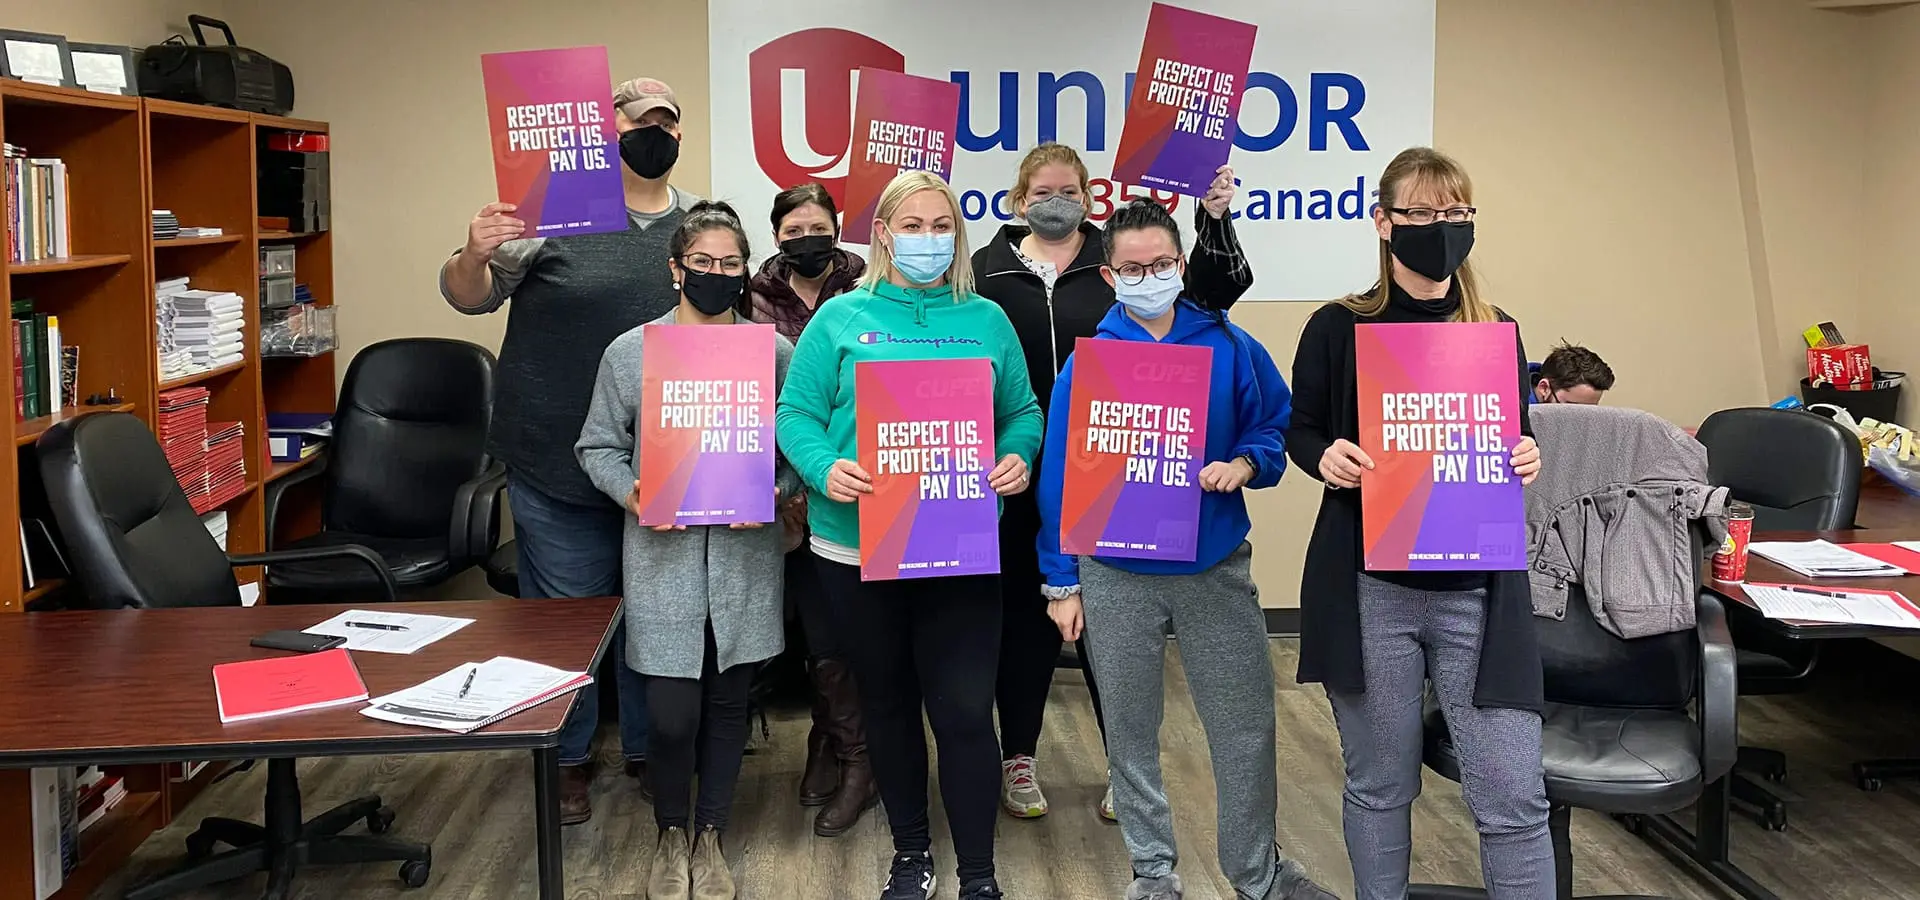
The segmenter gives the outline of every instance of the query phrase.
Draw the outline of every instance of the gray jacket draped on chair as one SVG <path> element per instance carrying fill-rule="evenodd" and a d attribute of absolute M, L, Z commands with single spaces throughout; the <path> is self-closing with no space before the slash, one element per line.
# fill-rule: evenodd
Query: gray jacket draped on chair
<path fill-rule="evenodd" d="M 1570 404 L 1540 404 L 1528 410 L 1543 458 L 1540 475 L 1527 491 L 1530 577 L 1535 615 L 1558 619 L 1566 615 L 1568 584 L 1581 584 L 1597 622 L 1610 633 L 1628 639 L 1694 628 L 1696 565 L 1690 530 L 1699 521 L 1716 544 L 1726 536 L 1727 489 L 1709 485 L 1706 448 L 1680 428 L 1641 410 Z"/>

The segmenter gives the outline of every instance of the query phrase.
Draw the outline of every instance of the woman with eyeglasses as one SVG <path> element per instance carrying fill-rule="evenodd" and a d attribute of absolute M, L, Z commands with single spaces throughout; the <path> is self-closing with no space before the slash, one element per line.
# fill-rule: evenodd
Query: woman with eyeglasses
<path fill-rule="evenodd" d="M 753 522 L 728 526 L 640 525 L 638 518 L 639 415 L 645 334 L 643 324 L 614 339 L 602 359 L 589 411 L 575 450 L 580 465 L 595 486 L 625 510 L 623 619 L 626 625 L 623 660 L 643 677 L 651 720 L 647 752 L 658 835 L 646 893 L 651 900 L 730 900 L 736 891 L 719 839 L 726 828 L 748 736 L 749 692 L 758 663 L 779 654 L 784 646 L 780 531 Z M 676 308 L 648 324 L 715 327 L 749 324 L 746 266 L 750 246 L 735 212 L 724 203 L 701 201 L 689 210 L 670 239 L 668 267 L 681 297 Z M 776 385 L 784 380 L 792 352 L 791 342 L 773 334 Z M 782 459 L 776 463 L 776 497 L 798 490 L 796 473 Z"/>
<path fill-rule="evenodd" d="M 1025 155 L 1007 200 L 1012 212 L 1026 224 L 1008 224 L 972 256 L 980 295 L 1002 306 L 1018 334 L 1038 400 L 1045 413 L 1056 374 L 1081 337 L 1093 337 L 1115 301 L 1115 289 L 1103 276 L 1102 230 L 1088 219 L 1093 199 L 1087 167 L 1073 148 L 1049 141 Z M 1003 762 L 1001 805 L 1012 816 L 1029 819 L 1045 815 L 1050 806 L 1041 788 L 1035 760 L 1049 691 L 1062 640 L 1047 613 L 1047 596 L 1034 543 L 1041 523 L 1031 494 L 1008 498 L 1000 532 L 1004 618 L 997 697 Z M 1249 287 L 1253 277 L 1227 212 L 1235 192 L 1232 169 L 1223 165 L 1194 213 L 1196 242 L 1183 278 L 1189 297 L 1207 308 L 1228 309 Z M 1096 720 L 1104 725 L 1099 689 L 1083 642 L 1078 648 Z M 1114 819 L 1110 789 L 1097 806 L 1104 819 Z"/>
<path fill-rule="evenodd" d="M 1420 792 L 1423 749 L 1423 698 L 1431 682 L 1459 757 L 1463 796 L 1481 834 L 1482 875 L 1491 900 L 1551 900 L 1557 889 L 1542 766 L 1542 672 L 1526 572 L 1368 572 L 1363 567 L 1361 503 L 1374 463 L 1359 446 L 1354 327 L 1362 323 L 1514 321 L 1482 296 L 1470 262 L 1476 216 L 1470 179 L 1458 162 L 1430 148 L 1413 148 L 1396 155 L 1381 176 L 1379 205 L 1374 212 L 1380 259 L 1376 286 L 1322 307 L 1306 323 L 1293 363 L 1293 416 L 1286 449 L 1298 467 L 1326 483 L 1303 572 L 1300 683 L 1324 683 L 1340 736 L 1345 764 L 1344 829 L 1358 900 L 1403 900 L 1409 883 L 1412 803 Z M 1518 405 L 1522 436 L 1511 452 L 1510 466 L 1523 483 L 1533 482 L 1541 465 L 1523 404 Z M 1524 348 L 1516 347 L 1516 399 L 1532 390 Z"/>
<path fill-rule="evenodd" d="M 895 851 L 882 900 L 930 900 L 935 883 L 929 823 L 927 723 L 932 725 L 962 900 L 1000 900 L 994 868 L 998 744 L 993 722 L 993 695 L 1001 629 L 999 576 L 974 575 L 863 581 L 860 568 L 859 501 L 873 490 L 871 476 L 857 461 L 856 367 L 862 361 L 985 358 L 993 368 L 994 448 L 988 487 L 1002 499 L 1029 489 L 1029 467 L 1042 439 L 1043 423 L 1016 335 L 1001 309 L 974 294 L 959 204 L 950 187 L 935 173 L 912 171 L 896 175 L 877 200 L 868 271 L 860 287 L 820 307 L 798 344 L 776 416 L 777 442 L 814 494 L 808 505 L 812 549 L 857 677 L 866 722 L 868 754 L 888 817 Z"/>
<path fill-rule="evenodd" d="M 869 762 L 856 682 L 846 659 L 842 630 L 833 620 L 811 551 L 806 548 L 807 493 L 801 490 L 780 507 L 786 552 L 787 595 L 805 633 L 812 698 L 812 723 L 798 793 L 800 805 L 820 808 L 813 825 L 815 835 L 831 838 L 846 833 L 880 800 Z M 749 284 L 756 320 L 773 324 L 781 335 L 796 343 L 822 303 L 856 288 L 865 271 L 865 261 L 837 245 L 841 228 L 836 203 L 823 185 L 813 181 L 779 192 L 773 201 L 771 221 L 779 252 L 768 259 Z"/>

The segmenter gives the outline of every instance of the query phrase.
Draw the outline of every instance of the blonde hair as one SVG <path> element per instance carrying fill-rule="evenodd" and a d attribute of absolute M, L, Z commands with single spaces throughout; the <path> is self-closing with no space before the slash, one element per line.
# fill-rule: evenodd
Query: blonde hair
<path fill-rule="evenodd" d="M 1034 147 L 1021 161 L 1015 183 L 1008 194 L 1007 201 L 1010 210 L 1025 200 L 1030 187 L 1031 179 L 1044 167 L 1057 164 L 1066 166 L 1077 174 L 1083 203 L 1090 192 L 1089 172 L 1077 151 L 1071 147 L 1055 142 L 1045 142 Z"/>
<path fill-rule="evenodd" d="M 1388 164 L 1379 181 L 1379 205 L 1384 211 L 1399 206 L 1401 198 L 1423 187 L 1431 188 L 1435 194 L 1459 203 L 1472 204 L 1472 183 L 1464 168 L 1456 160 L 1430 147 L 1414 147 L 1402 151 Z M 1452 276 L 1462 302 L 1453 319 L 1462 322 L 1491 322 L 1500 320 L 1499 311 L 1481 296 L 1479 282 L 1471 262 L 1467 260 Z M 1343 297 L 1338 301 L 1360 316 L 1373 317 L 1385 309 L 1389 302 L 1393 260 L 1388 241 L 1379 242 L 1379 279 L 1368 291 Z"/>
<path fill-rule="evenodd" d="M 923 191 L 937 191 L 947 200 L 954 220 L 954 257 L 946 276 L 947 284 L 952 287 L 956 300 L 961 300 L 974 293 L 974 275 L 971 268 L 965 223 L 961 213 L 959 200 L 950 187 L 936 172 L 916 170 L 903 172 L 890 181 L 881 194 L 875 212 L 875 218 L 882 223 L 888 222 L 910 196 Z M 889 280 L 896 273 L 888 243 L 873 239 L 869 249 L 869 261 L 862 285 L 871 288 Z"/>

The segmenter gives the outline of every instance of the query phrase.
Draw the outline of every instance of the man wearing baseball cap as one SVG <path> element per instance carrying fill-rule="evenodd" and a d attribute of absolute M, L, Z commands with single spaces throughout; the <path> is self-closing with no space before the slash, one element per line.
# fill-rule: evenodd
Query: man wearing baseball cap
<path fill-rule="evenodd" d="M 576 462 L 574 453 L 603 351 L 616 336 L 665 314 L 679 302 L 667 265 L 669 238 L 696 197 L 668 184 L 680 150 L 681 110 L 670 87 L 658 79 L 642 77 L 620 84 L 613 93 L 629 228 L 615 233 L 525 238 L 513 203 L 487 203 L 470 221 L 465 245 L 441 267 L 440 292 L 455 309 L 471 316 L 509 309 L 495 384 L 495 405 L 486 449 L 508 468 L 509 502 L 517 536 L 519 596 L 532 598 L 618 596 L 621 589 L 623 510 L 594 488 Z M 590 819 L 591 741 L 598 722 L 598 690 L 584 690 L 560 738 L 563 825 Z M 644 785 L 647 721 L 643 682 L 614 652 L 622 748 L 627 771 Z M 613 647 L 626 646 L 623 632 L 616 632 Z"/>

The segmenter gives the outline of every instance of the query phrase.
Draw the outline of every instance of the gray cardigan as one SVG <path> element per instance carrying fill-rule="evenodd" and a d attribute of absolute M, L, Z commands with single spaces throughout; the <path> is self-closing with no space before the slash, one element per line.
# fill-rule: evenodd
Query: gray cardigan
<path fill-rule="evenodd" d="M 637 672 L 660 677 L 699 678 L 703 672 L 706 624 L 711 620 L 719 670 L 768 659 L 784 650 L 782 530 L 776 522 L 757 529 L 732 529 L 725 526 L 689 526 L 685 531 L 655 532 L 629 513 L 625 526 L 623 555 L 626 662 Z M 601 361 L 591 402 L 575 451 L 582 469 L 600 491 L 625 509 L 637 476 L 635 422 L 641 395 L 644 325 L 625 332 L 609 345 Z M 783 384 L 792 351 L 792 342 L 775 334 L 775 388 Z M 800 480 L 782 458 L 776 457 L 776 485 L 784 498 L 800 488 Z M 649 324 L 674 324 L 673 311 Z"/>

